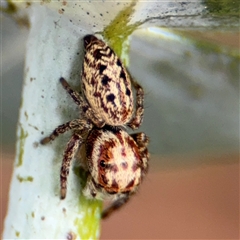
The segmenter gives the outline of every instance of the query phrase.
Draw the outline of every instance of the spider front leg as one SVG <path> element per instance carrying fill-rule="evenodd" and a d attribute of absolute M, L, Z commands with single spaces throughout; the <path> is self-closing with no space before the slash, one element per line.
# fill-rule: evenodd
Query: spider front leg
<path fill-rule="evenodd" d="M 59 126 L 54 130 L 50 136 L 43 138 L 40 142 L 41 144 L 45 144 L 51 141 L 52 141 L 61 134 L 65 133 L 67 131 L 76 129 L 80 131 L 86 130 L 90 130 L 92 128 L 92 124 L 88 121 L 84 119 L 75 119 Z"/>
<path fill-rule="evenodd" d="M 59 126 L 53 131 L 51 135 L 41 140 L 41 143 L 44 144 L 48 143 L 49 141 L 53 140 L 58 136 L 69 130 L 75 130 L 74 134 L 72 136 L 67 145 L 67 147 L 64 153 L 61 170 L 60 177 L 61 195 L 61 199 L 64 199 L 66 196 L 67 182 L 67 178 L 69 174 L 69 170 L 70 164 L 77 150 L 82 143 L 83 141 L 82 135 L 91 130 L 93 126 L 90 122 L 84 119 L 75 119 Z"/>
<path fill-rule="evenodd" d="M 116 210 L 118 210 L 120 208 L 129 201 L 130 197 L 132 194 L 131 195 L 128 193 L 124 193 L 126 194 L 121 194 L 121 196 L 117 197 L 119 198 L 115 200 L 110 206 L 105 209 L 104 210 L 101 215 L 102 220 L 103 219 L 107 217 L 109 217 L 110 214 Z"/>
<path fill-rule="evenodd" d="M 61 168 L 60 177 L 61 195 L 61 199 L 63 199 L 66 197 L 67 185 L 67 179 L 69 174 L 69 170 L 71 162 L 76 152 L 79 148 L 83 141 L 81 134 L 77 133 L 74 133 L 69 141 L 65 150 Z"/>
<path fill-rule="evenodd" d="M 86 117 L 86 118 L 91 119 L 91 120 L 97 127 L 102 128 L 105 124 L 105 123 L 100 116 L 93 112 L 92 108 L 90 106 L 79 93 L 73 90 L 64 78 L 60 77 L 60 82 L 65 90 L 67 91 L 74 101 L 82 110 Z"/>
<path fill-rule="evenodd" d="M 133 129 L 138 129 L 141 124 L 143 119 L 144 109 L 143 105 L 144 99 L 144 93 L 143 89 L 140 84 L 139 84 L 135 81 L 132 78 L 131 80 L 133 86 L 136 90 L 136 104 L 135 117 L 132 119 L 131 120 L 128 125 L 130 127 Z"/>

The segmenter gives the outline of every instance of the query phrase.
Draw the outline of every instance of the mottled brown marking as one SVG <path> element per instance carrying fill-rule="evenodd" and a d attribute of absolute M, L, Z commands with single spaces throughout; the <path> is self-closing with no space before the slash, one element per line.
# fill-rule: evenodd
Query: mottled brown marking
<path fill-rule="evenodd" d="M 129 137 L 126 139 L 128 144 L 131 148 L 134 153 L 136 159 L 140 159 L 140 158 L 137 145 L 136 145 L 135 141 L 134 141 Z"/>
<path fill-rule="evenodd" d="M 133 172 L 137 171 L 139 167 L 140 166 L 136 163 L 137 164 L 133 164 L 132 169 Z"/>
<path fill-rule="evenodd" d="M 99 65 L 99 71 L 101 75 L 103 72 L 107 67 L 106 65 L 100 64 Z M 107 76 L 105 76 L 102 78 L 107 77 L 109 79 Z M 102 84 L 104 82 L 102 79 Z M 105 82 L 104 84 L 106 84 Z"/>
<path fill-rule="evenodd" d="M 128 163 L 126 162 L 122 162 L 121 165 L 124 170 L 126 170 L 128 167 Z M 123 156 L 125 157 L 126 156 L 125 152 Z"/>
<path fill-rule="evenodd" d="M 99 179 L 99 183 L 104 186 L 105 185 L 109 184 L 108 183 L 108 180 L 104 174 L 103 173 Z"/>
<path fill-rule="evenodd" d="M 126 91 L 126 95 L 130 96 L 131 92 L 127 87 Z"/>
<path fill-rule="evenodd" d="M 118 192 L 119 188 L 118 184 L 114 179 L 112 183 L 111 189 L 114 189 L 115 192 Z"/>
<path fill-rule="evenodd" d="M 133 179 L 133 181 L 132 179 L 126 187 L 126 191 L 130 191 L 133 187 L 135 184 L 135 179 Z"/>
<path fill-rule="evenodd" d="M 116 134 L 116 136 L 121 144 L 122 146 L 124 142 L 124 141 L 120 132 L 118 131 L 114 134 Z"/>
<path fill-rule="evenodd" d="M 110 167 L 110 170 L 115 173 L 119 172 L 118 171 L 118 168 L 116 164 L 112 164 Z"/>

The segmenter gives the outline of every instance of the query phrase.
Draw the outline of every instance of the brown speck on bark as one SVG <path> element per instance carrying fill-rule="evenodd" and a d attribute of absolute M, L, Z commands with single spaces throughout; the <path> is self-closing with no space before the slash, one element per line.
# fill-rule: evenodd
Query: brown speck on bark
<path fill-rule="evenodd" d="M 75 240 L 76 238 L 76 234 L 72 232 L 70 232 L 67 234 L 67 238 L 65 239 L 70 240 Z"/>
<path fill-rule="evenodd" d="M 39 144 L 38 142 L 34 142 L 33 145 L 34 148 L 36 148 L 40 145 Z"/>

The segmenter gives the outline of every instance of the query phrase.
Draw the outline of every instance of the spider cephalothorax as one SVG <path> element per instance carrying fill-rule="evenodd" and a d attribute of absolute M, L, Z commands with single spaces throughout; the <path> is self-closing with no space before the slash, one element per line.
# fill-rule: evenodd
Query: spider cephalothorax
<path fill-rule="evenodd" d="M 79 107 L 82 114 L 80 118 L 68 122 L 57 127 L 49 137 L 44 138 L 41 142 L 43 144 L 55 139 L 58 135 L 70 130 L 74 130 L 72 136 L 65 150 L 60 174 L 61 194 L 62 199 L 66 198 L 67 180 L 69 172 L 70 163 L 79 147 L 85 143 L 86 155 L 86 160 L 89 174 L 86 186 L 83 191 L 84 195 L 89 198 L 105 199 L 114 196 L 114 200 L 110 206 L 103 212 L 102 217 L 106 217 L 114 210 L 123 205 L 136 190 L 147 171 L 149 156 L 147 148 L 148 142 L 148 137 L 143 133 L 129 134 L 122 128 L 125 124 L 133 129 L 138 128 L 142 122 L 143 114 L 143 90 L 141 86 L 132 79 L 120 60 L 109 46 L 92 35 L 86 35 L 84 39 L 85 54 L 82 72 L 82 94 L 72 90 L 64 78 L 60 78 L 60 82 Z M 134 109 L 134 102 L 132 86 L 136 89 L 136 105 Z"/>

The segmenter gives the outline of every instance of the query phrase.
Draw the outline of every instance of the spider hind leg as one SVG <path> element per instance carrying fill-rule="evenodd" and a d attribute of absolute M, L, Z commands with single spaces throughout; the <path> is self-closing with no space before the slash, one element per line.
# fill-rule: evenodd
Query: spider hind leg
<path fill-rule="evenodd" d="M 104 210 L 101 215 L 102 220 L 103 219 L 108 217 L 116 210 L 117 210 L 127 203 L 129 200 L 131 195 L 128 193 L 126 193 L 119 196 L 119 198 L 112 202 L 110 206 L 109 206 L 105 209 Z"/>

